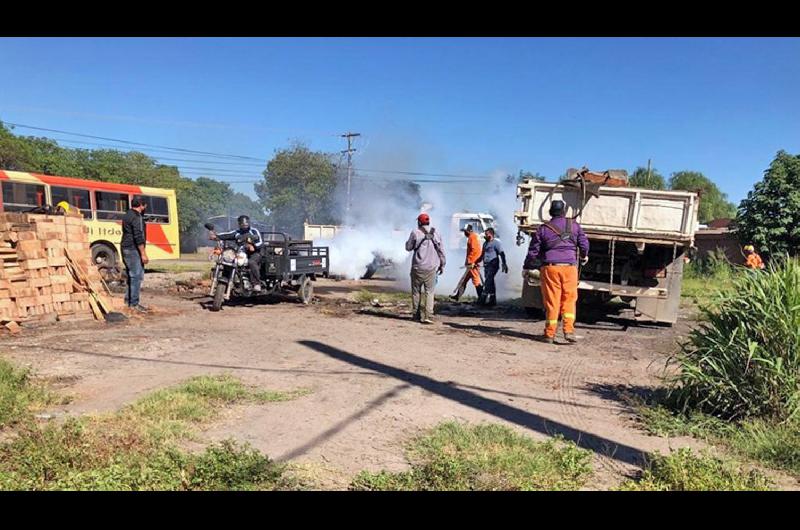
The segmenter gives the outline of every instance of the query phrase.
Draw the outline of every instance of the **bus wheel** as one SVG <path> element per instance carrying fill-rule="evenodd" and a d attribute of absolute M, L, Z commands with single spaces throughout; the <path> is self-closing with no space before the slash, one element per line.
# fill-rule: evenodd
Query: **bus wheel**
<path fill-rule="evenodd" d="M 100 269 L 108 269 L 112 270 L 117 268 L 117 257 L 115 249 L 107 244 L 99 243 L 91 247 L 93 263 Z"/>

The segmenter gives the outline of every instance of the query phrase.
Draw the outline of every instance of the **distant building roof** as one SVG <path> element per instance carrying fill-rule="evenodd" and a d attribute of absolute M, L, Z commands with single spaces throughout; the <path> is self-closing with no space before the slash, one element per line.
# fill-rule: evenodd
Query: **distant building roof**
<path fill-rule="evenodd" d="M 729 228 L 729 226 L 733 220 L 729 218 L 722 218 L 718 219 L 714 219 L 708 223 L 709 228 L 719 229 L 720 228 Z"/>

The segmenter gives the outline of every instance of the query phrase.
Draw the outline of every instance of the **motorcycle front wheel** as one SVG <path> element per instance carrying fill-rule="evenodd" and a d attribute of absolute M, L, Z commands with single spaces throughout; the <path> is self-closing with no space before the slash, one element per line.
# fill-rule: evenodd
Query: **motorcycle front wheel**
<path fill-rule="evenodd" d="M 220 282 L 218 282 L 215 288 L 211 311 L 219 311 L 223 303 L 224 299 L 225 292 L 227 288 L 227 285 Z"/>

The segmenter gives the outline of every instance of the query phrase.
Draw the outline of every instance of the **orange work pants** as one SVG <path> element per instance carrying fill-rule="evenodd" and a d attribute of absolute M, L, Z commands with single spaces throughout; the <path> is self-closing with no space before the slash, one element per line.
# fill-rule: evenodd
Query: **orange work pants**
<path fill-rule="evenodd" d="M 472 282 L 475 287 L 477 287 L 481 285 L 481 279 L 480 275 L 479 268 L 480 267 L 476 266 L 470 270 L 470 274 Z"/>
<path fill-rule="evenodd" d="M 559 315 L 562 319 L 564 333 L 573 333 L 578 293 L 578 270 L 576 265 L 546 265 L 541 268 L 541 289 L 546 319 L 544 333 L 546 337 L 555 337 Z"/>

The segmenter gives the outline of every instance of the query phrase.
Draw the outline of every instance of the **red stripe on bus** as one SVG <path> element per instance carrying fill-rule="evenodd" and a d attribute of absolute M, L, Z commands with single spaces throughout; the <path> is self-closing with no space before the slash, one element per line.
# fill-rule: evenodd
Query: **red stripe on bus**
<path fill-rule="evenodd" d="M 172 254 L 173 250 L 164 231 L 162 226 L 158 224 L 146 224 L 146 241 L 150 244 L 152 244 L 170 254 Z"/>
<path fill-rule="evenodd" d="M 94 181 L 69 177 L 51 176 L 34 173 L 31 174 L 43 182 L 50 185 L 58 185 L 75 187 L 79 187 L 92 190 L 101 190 L 122 192 L 132 194 L 140 194 L 142 189 L 138 186 L 123 184 Z"/>
<path fill-rule="evenodd" d="M 5 171 L 1 170 L 0 171 L 0 180 L 7 180 L 10 178 L 6 175 Z"/>

